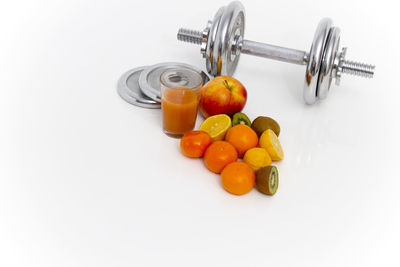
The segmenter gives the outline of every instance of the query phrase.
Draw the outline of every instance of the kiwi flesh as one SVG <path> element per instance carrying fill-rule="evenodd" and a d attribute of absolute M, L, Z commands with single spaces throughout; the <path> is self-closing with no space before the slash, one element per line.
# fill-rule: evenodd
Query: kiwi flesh
<path fill-rule="evenodd" d="M 239 124 L 243 124 L 248 126 L 251 127 L 251 122 L 249 118 L 244 113 L 238 112 L 239 113 L 235 113 L 232 118 L 232 126 L 238 125 Z"/>
<path fill-rule="evenodd" d="M 256 172 L 256 188 L 261 192 L 268 195 L 274 195 L 276 192 L 278 188 L 279 182 L 279 174 L 277 168 L 274 166 L 267 166 L 260 169 Z"/>
<path fill-rule="evenodd" d="M 259 138 L 263 132 L 269 129 L 271 129 L 278 137 L 280 133 L 280 127 L 278 123 L 273 119 L 269 117 L 263 116 L 259 116 L 252 122 L 251 127 L 257 134 Z"/>

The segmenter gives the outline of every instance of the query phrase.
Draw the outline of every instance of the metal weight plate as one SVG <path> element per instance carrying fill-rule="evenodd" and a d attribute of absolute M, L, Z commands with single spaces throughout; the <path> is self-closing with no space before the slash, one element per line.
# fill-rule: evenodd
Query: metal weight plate
<path fill-rule="evenodd" d="M 206 57 L 206 66 L 207 70 L 210 75 L 215 76 L 217 75 L 217 61 L 214 55 L 214 44 L 220 20 L 224 11 L 225 7 L 224 6 L 220 8 L 219 9 L 213 18 L 213 22 L 210 28 L 207 40 Z"/>
<path fill-rule="evenodd" d="M 328 18 L 323 18 L 319 23 L 316 30 L 310 51 L 306 69 L 305 80 L 303 95 L 304 99 L 307 104 L 311 104 L 315 103 L 318 98 L 317 94 L 319 83 L 319 74 L 322 60 L 323 56 L 324 48 L 326 44 L 329 31 L 333 24 L 332 20 Z"/>
<path fill-rule="evenodd" d="M 149 98 L 141 92 L 138 81 L 139 77 L 141 73 L 146 67 L 139 67 L 128 71 L 123 74 L 118 81 L 117 90 L 120 96 L 127 102 L 134 105 L 145 108 L 159 109 L 161 108 L 161 104 Z"/>
<path fill-rule="evenodd" d="M 332 27 L 329 32 L 327 42 L 325 46 L 323 58 L 321 64 L 321 68 L 319 76 L 319 85 L 317 93 L 318 99 L 325 99 L 328 95 L 332 80 L 332 74 L 334 63 L 335 58 L 337 54 L 338 49 L 340 40 L 340 29 L 337 27 Z"/>
<path fill-rule="evenodd" d="M 166 63 L 161 63 L 148 67 L 141 72 L 139 79 L 139 84 L 140 88 L 143 93 L 154 101 L 161 102 L 161 95 L 160 90 L 161 86 L 160 79 L 161 74 L 167 69 L 172 68 L 181 68 L 183 67 L 191 69 L 197 72 L 201 75 L 203 80 L 203 84 L 207 83 L 210 79 L 208 75 L 204 72 L 197 68 L 191 65 L 183 63 L 173 62 L 164 62 Z"/>
<path fill-rule="evenodd" d="M 236 68 L 239 58 L 239 54 L 236 56 L 232 55 L 232 44 L 234 40 L 236 35 L 244 36 L 245 12 L 244 7 L 239 1 L 235 1 L 227 5 L 222 15 L 221 20 L 218 26 L 217 34 L 214 43 L 214 55 L 213 55 L 216 60 L 216 66 L 212 66 L 213 70 L 215 67 L 217 71 L 217 75 L 225 75 L 232 76 Z"/>

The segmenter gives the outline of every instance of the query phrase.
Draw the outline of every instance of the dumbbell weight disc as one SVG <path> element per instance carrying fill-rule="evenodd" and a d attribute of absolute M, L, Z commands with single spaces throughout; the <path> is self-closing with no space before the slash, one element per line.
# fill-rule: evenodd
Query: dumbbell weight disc
<path fill-rule="evenodd" d="M 219 9 L 215 15 L 209 31 L 208 34 L 207 44 L 206 49 L 206 66 L 208 73 L 209 73 L 214 76 L 217 76 L 217 71 L 216 73 L 217 67 L 217 60 L 214 54 L 214 46 L 215 40 L 222 15 L 224 12 L 225 6 L 224 6 L 220 8 Z"/>
<path fill-rule="evenodd" d="M 317 92 L 318 92 L 319 81 L 319 77 L 324 50 L 326 44 L 329 31 L 333 24 L 332 20 L 328 18 L 323 18 L 319 23 L 315 32 L 314 37 L 310 51 L 306 69 L 304 90 L 303 91 L 303 95 L 304 99 L 307 104 L 311 104 L 315 103 L 318 98 Z"/>
<path fill-rule="evenodd" d="M 337 27 L 331 27 L 329 33 L 327 42 L 325 46 L 323 58 L 322 60 L 320 73 L 319 78 L 319 85 L 317 95 L 319 99 L 325 99 L 328 95 L 332 80 L 332 73 L 334 65 L 334 61 L 337 54 L 338 49 L 340 40 L 340 29 Z"/>
<path fill-rule="evenodd" d="M 128 71 L 123 74 L 120 78 L 118 82 L 117 88 L 118 92 L 122 99 L 129 103 L 140 107 L 154 109 L 161 109 L 161 104 L 149 98 L 143 94 L 140 88 L 138 81 L 140 75 L 143 70 L 148 67 L 144 66 L 142 67 L 138 67 Z"/>
<path fill-rule="evenodd" d="M 217 76 L 218 75 L 225 75 L 232 76 L 235 70 L 239 60 L 239 54 L 235 56 L 232 55 L 232 46 L 234 39 L 236 35 L 244 36 L 245 16 L 244 10 L 244 6 L 238 1 L 234 1 L 229 4 L 225 8 L 218 26 L 216 37 L 214 42 L 213 53 L 213 59 L 212 70 L 213 76 L 215 72 Z"/>

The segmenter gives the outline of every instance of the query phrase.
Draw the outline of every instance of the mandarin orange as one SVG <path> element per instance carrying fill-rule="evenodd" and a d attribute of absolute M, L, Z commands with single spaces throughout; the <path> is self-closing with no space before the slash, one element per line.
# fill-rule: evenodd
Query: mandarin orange
<path fill-rule="evenodd" d="M 204 161 L 207 168 L 213 172 L 219 174 L 227 164 L 231 163 L 237 160 L 238 157 L 236 149 L 229 143 L 224 141 L 216 141 L 209 146 L 205 152 L 204 157 Z"/>
<path fill-rule="evenodd" d="M 212 138 L 211 137 L 207 132 L 203 131 L 192 131 L 187 133 L 181 138 L 180 145 L 182 151 L 185 156 L 194 158 L 198 158 L 203 156 L 205 152 L 208 147 L 212 142 Z"/>
<path fill-rule="evenodd" d="M 225 190 L 233 194 L 237 195 L 241 195 L 249 192 L 254 187 L 255 181 L 255 173 L 249 165 L 244 162 L 234 162 L 227 165 L 223 170 L 221 174 L 221 181 L 223 186 Z"/>
<path fill-rule="evenodd" d="M 248 126 L 247 125 L 239 124 L 229 129 L 225 137 L 225 140 L 234 146 L 236 149 L 240 158 L 244 156 L 245 152 L 251 148 L 256 147 L 258 144 L 258 137 L 255 131 Z"/>

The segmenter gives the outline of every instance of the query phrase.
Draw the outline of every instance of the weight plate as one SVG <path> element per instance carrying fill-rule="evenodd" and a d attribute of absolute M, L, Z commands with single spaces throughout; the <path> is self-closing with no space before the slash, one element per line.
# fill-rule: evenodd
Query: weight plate
<path fill-rule="evenodd" d="M 229 4 L 225 9 L 222 15 L 221 20 L 218 26 L 218 29 L 214 46 L 214 57 L 216 57 L 217 71 L 217 75 L 225 75 L 232 76 L 236 68 L 239 59 L 239 55 L 232 57 L 232 44 L 236 35 L 244 36 L 244 26 L 245 20 L 244 7 L 239 1 L 234 1 Z"/>
<path fill-rule="evenodd" d="M 145 108 L 157 109 L 161 108 L 161 104 L 149 98 L 141 92 L 138 81 L 140 74 L 146 67 L 139 67 L 128 71 L 123 74 L 118 81 L 117 90 L 120 96 L 127 102 L 134 105 Z"/>
<path fill-rule="evenodd" d="M 326 44 L 329 31 L 333 24 L 332 20 L 328 18 L 323 18 L 320 22 L 317 27 L 312 44 L 310 51 L 306 69 L 305 80 L 303 95 L 304 99 L 307 104 L 311 104 L 315 103 L 318 98 L 317 94 L 318 90 L 319 82 L 319 75 L 324 49 Z"/>
<path fill-rule="evenodd" d="M 328 95 L 332 80 L 332 74 L 334 63 L 335 58 L 338 50 L 340 38 L 340 29 L 337 27 L 332 27 L 329 32 L 327 43 L 325 46 L 324 53 L 321 65 L 321 68 L 319 76 L 319 85 L 317 95 L 319 99 L 325 99 Z"/>
<path fill-rule="evenodd" d="M 140 88 L 143 93 L 154 101 L 161 102 L 161 98 L 160 89 L 161 88 L 160 79 L 161 74 L 167 69 L 172 68 L 188 68 L 193 70 L 199 73 L 202 77 L 203 81 L 203 85 L 210 80 L 209 76 L 204 72 L 197 68 L 188 64 L 175 62 L 164 62 L 166 63 L 161 63 L 145 68 L 140 75 L 139 80 L 139 84 Z"/>
<path fill-rule="evenodd" d="M 206 66 L 207 70 L 210 75 L 215 76 L 217 75 L 217 60 L 215 56 L 214 55 L 214 45 L 216 36 L 220 22 L 220 20 L 224 11 L 225 7 L 223 6 L 218 10 L 214 17 L 213 22 L 210 29 L 207 42 L 206 55 Z"/>

